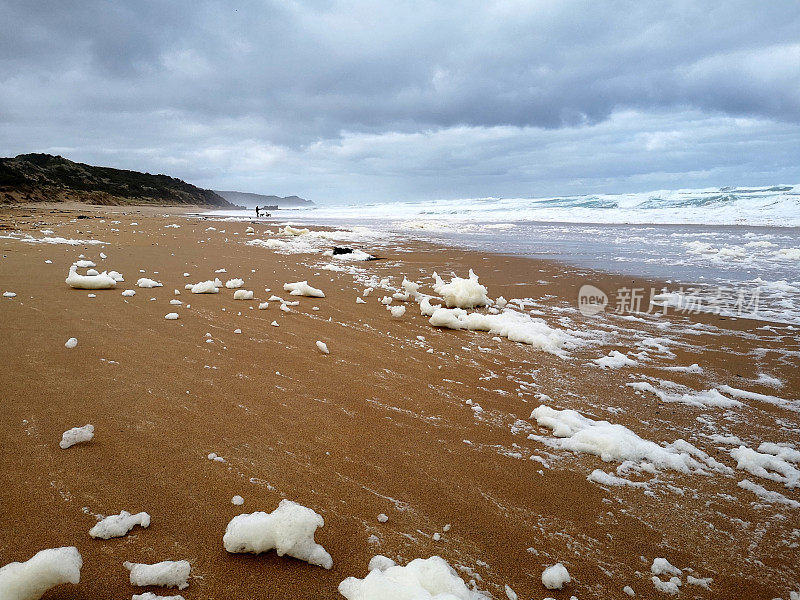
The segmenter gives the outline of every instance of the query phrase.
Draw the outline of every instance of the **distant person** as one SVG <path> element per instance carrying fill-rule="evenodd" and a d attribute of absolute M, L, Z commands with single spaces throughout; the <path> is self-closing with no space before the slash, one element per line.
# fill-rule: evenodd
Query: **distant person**
<path fill-rule="evenodd" d="M 256 217 L 259 218 L 260 216 L 260 211 L 259 206 L 257 206 L 255 207 Z"/>

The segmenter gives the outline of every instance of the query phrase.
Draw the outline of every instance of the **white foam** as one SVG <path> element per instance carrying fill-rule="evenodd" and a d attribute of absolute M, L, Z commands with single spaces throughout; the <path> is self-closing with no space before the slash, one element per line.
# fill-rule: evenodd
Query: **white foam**
<path fill-rule="evenodd" d="M 167 320 L 175 320 L 179 319 L 179 314 L 175 312 L 165 314 L 164 318 Z"/>
<path fill-rule="evenodd" d="M 556 410 L 541 404 L 531 415 L 539 425 L 553 430 L 553 434 L 557 439 L 546 438 L 533 434 L 529 435 L 530 439 L 538 440 L 552 447 L 596 455 L 605 461 L 644 463 L 656 468 L 669 469 L 685 473 L 702 472 L 705 466 L 718 470 L 728 472 L 727 468 L 690 444 L 680 439 L 669 446 L 663 447 L 649 440 L 643 439 L 626 427 L 606 421 L 596 421 L 583 416 L 573 410 Z"/>
<path fill-rule="evenodd" d="M 177 561 L 164 561 L 153 564 L 134 563 L 126 561 L 122 565 L 130 571 L 130 584 L 137 586 L 148 586 L 175 587 L 181 590 L 187 588 L 191 567 L 190 563 L 184 559 Z"/>
<path fill-rule="evenodd" d="M 290 295 L 299 296 L 306 296 L 311 297 L 324 298 L 325 294 L 321 290 L 308 285 L 308 281 L 299 281 L 301 282 L 287 283 L 283 285 L 283 289 L 290 292 Z"/>
<path fill-rule="evenodd" d="M 137 280 L 137 287 L 142 288 L 149 288 L 162 287 L 162 283 L 149 278 L 144 278 L 144 277 Z"/>
<path fill-rule="evenodd" d="M 12 562 L 0 568 L 0 597 L 4 600 L 39 600 L 50 588 L 67 583 L 76 584 L 80 582 L 80 572 L 83 562 L 80 552 L 74 547 L 61 547 L 42 550 L 25 562 Z"/>
<path fill-rule="evenodd" d="M 737 468 L 748 472 L 755 476 L 784 484 L 788 488 L 800 487 L 800 470 L 791 463 L 800 460 L 794 453 L 781 453 L 778 446 L 773 444 L 762 444 L 759 448 L 762 452 L 754 450 L 743 445 L 730 451 L 731 456 L 737 461 Z"/>
<path fill-rule="evenodd" d="M 489 600 L 489 596 L 477 590 L 471 590 L 444 559 L 438 556 L 432 556 L 427 559 L 414 559 L 405 566 L 400 566 L 389 560 L 369 561 L 373 567 L 363 579 L 348 577 L 338 585 L 339 594 L 350 600 Z"/>
<path fill-rule="evenodd" d="M 577 343 L 576 338 L 562 330 L 551 328 L 542 319 L 534 318 L 527 314 L 508 309 L 498 314 L 481 314 L 476 312 L 470 313 L 458 308 L 433 308 L 427 298 L 420 301 L 420 308 L 424 315 L 430 309 L 431 313 L 429 323 L 434 326 L 459 329 L 486 331 L 493 335 L 505 337 L 511 341 L 527 344 L 543 351 L 564 357 L 566 346 Z"/>
<path fill-rule="evenodd" d="M 186 600 L 182 595 L 172 595 L 166 596 L 158 595 L 154 593 L 150 592 L 146 592 L 142 594 L 133 594 L 131 600 Z"/>
<path fill-rule="evenodd" d="M 117 515 L 113 515 L 106 517 L 92 527 L 89 532 L 89 535 L 94 538 L 107 539 L 124 536 L 137 525 L 146 528 L 150 526 L 151 518 L 149 514 L 145 512 L 140 512 L 135 515 L 123 510 Z"/>
<path fill-rule="evenodd" d="M 244 280 L 239 278 L 234 278 L 229 280 L 225 283 L 225 287 L 229 289 L 234 289 L 242 287 L 244 284 Z"/>
<path fill-rule="evenodd" d="M 764 487 L 747 479 L 745 479 L 736 484 L 741 488 L 750 491 L 763 500 L 770 503 L 786 505 L 792 508 L 800 508 L 800 502 L 786 497 L 786 496 L 778 492 L 768 490 Z"/>
<path fill-rule="evenodd" d="M 94 436 L 94 425 L 88 424 L 81 427 L 75 427 L 63 432 L 59 445 L 62 449 L 66 449 L 76 444 L 90 441 Z"/>
<path fill-rule="evenodd" d="M 736 388 L 726 385 L 721 385 L 718 389 L 736 398 L 747 400 L 752 400 L 771 404 L 796 412 L 800 412 L 800 404 L 796 401 L 783 399 L 779 397 L 752 392 Z"/>
<path fill-rule="evenodd" d="M 234 292 L 233 300 L 252 300 L 254 296 L 254 292 L 249 290 L 245 290 L 239 289 Z"/>
<path fill-rule="evenodd" d="M 654 586 L 658 591 L 672 595 L 677 595 L 680 591 L 682 583 L 681 579 L 677 576 L 673 577 L 668 581 L 662 581 L 658 576 L 652 575 L 651 580 Z"/>
<path fill-rule="evenodd" d="M 445 283 L 439 275 L 435 272 L 432 274 L 435 281 L 433 288 L 436 293 L 442 297 L 447 307 L 465 309 L 488 305 L 492 303 L 487 294 L 487 288 L 478 283 L 478 277 L 470 268 L 468 278 L 453 277 L 449 283 Z"/>
<path fill-rule="evenodd" d="M 715 407 L 728 408 L 741 407 L 742 403 L 737 400 L 723 396 L 716 388 L 700 391 L 695 391 L 671 382 L 662 381 L 662 384 L 667 384 L 668 388 L 678 392 L 668 391 L 654 386 L 648 382 L 629 382 L 624 385 L 641 392 L 649 392 L 654 394 L 663 402 L 680 403 L 699 408 Z"/>
<path fill-rule="evenodd" d="M 543 572 L 541 576 L 542 583 L 548 590 L 563 589 L 564 585 L 571 582 L 571 578 L 566 568 L 560 563 L 547 567 Z"/>
<path fill-rule="evenodd" d="M 284 498 L 272 513 L 258 512 L 238 515 L 228 523 L 223 539 L 224 548 L 231 553 L 260 553 L 275 549 L 278 556 L 287 555 L 327 569 L 331 569 L 333 562 L 331 556 L 314 539 L 314 534 L 317 528 L 324 526 L 324 518 L 311 509 Z"/>
<path fill-rule="evenodd" d="M 61 244 L 74 246 L 87 245 L 102 245 L 107 244 L 107 242 L 91 239 L 70 239 L 62 237 L 51 237 L 35 238 L 28 234 L 13 233 L 9 235 L 0 235 L 0 239 L 14 239 L 22 242 L 29 243 Z"/>
<path fill-rule="evenodd" d="M 619 487 L 623 486 L 638 487 L 647 487 L 647 484 L 643 482 L 634 482 L 624 478 L 619 477 L 600 469 L 596 469 L 587 476 L 587 480 L 602 485 Z"/>
<path fill-rule="evenodd" d="M 683 571 L 675 567 L 665 558 L 659 557 L 654 559 L 650 569 L 653 575 L 674 575 L 681 576 Z"/>
<path fill-rule="evenodd" d="M 71 349 L 75 348 L 78 344 L 78 339 L 74 337 L 70 337 L 64 344 L 66 348 Z"/>
<path fill-rule="evenodd" d="M 196 284 L 188 284 L 186 287 L 190 289 L 191 293 L 198 294 L 207 294 L 211 293 L 215 294 L 219 292 L 219 286 L 216 285 L 216 281 L 212 280 L 206 280 L 208 281 L 203 281 Z"/>
<path fill-rule="evenodd" d="M 316 345 L 321 352 L 325 354 L 329 354 L 330 353 L 326 343 L 325 343 L 321 341 L 316 341 Z"/>
<path fill-rule="evenodd" d="M 292 236 L 299 236 L 309 234 L 310 230 L 306 228 L 296 228 L 289 225 L 284 226 L 286 227 L 279 228 L 279 233 Z"/>
<path fill-rule="evenodd" d="M 77 289 L 108 289 L 115 288 L 117 283 L 116 280 L 105 272 L 97 275 L 81 275 L 77 273 L 75 266 L 72 266 L 65 281 L 70 287 Z"/>
<path fill-rule="evenodd" d="M 616 350 L 611 350 L 608 355 L 593 360 L 593 362 L 604 369 L 608 368 L 615 369 L 625 366 L 636 366 L 638 363 L 634 360 Z"/>

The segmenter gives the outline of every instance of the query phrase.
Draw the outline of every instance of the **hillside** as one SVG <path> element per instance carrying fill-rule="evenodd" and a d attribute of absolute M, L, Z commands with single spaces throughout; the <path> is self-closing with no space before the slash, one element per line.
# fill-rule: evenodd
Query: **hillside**
<path fill-rule="evenodd" d="M 59 156 L 44 154 L 24 154 L 11 158 L 0 158 L 0 203 L 52 201 L 73 201 L 104 205 L 134 204 L 179 205 L 207 205 L 225 207 L 231 206 L 228 201 L 210 190 L 205 190 L 173 177 L 77 163 Z"/>
<path fill-rule="evenodd" d="M 279 197 L 280 196 L 233 191 L 223 191 L 215 190 L 215 193 L 232 203 L 250 207 L 266 205 L 271 206 L 277 205 L 280 208 L 287 208 L 310 207 L 316 204 L 312 201 L 295 196 Z"/>

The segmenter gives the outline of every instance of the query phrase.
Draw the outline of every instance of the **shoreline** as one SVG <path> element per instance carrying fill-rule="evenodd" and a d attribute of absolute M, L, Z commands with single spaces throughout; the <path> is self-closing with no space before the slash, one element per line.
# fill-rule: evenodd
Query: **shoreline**
<path fill-rule="evenodd" d="M 791 523 L 799 509 L 766 500 L 736 484 L 745 479 L 796 502 L 797 491 L 738 468 L 723 437 L 735 437 L 750 449 L 762 443 L 794 444 L 800 423 L 794 404 L 800 384 L 793 365 L 800 352 L 792 327 L 709 315 L 580 315 L 575 304 L 578 287 L 598 273 L 549 260 L 480 253 L 423 242 L 357 239 L 343 242 L 386 257 L 381 261 L 338 263 L 315 252 L 284 254 L 242 242 L 252 238 L 297 241 L 275 235 L 275 225 L 259 224 L 248 238 L 245 223 L 199 220 L 158 207 L 93 207 L 101 219 L 75 220 L 43 210 L 28 218 L 0 210 L 4 232 L 52 229 L 60 236 L 109 240 L 108 246 L 43 245 L 3 238 L 2 281 L 17 297 L 3 300 L 5 420 L 0 438 L 11 455 L 0 500 L 7 507 L 0 536 L 0 565 L 27 558 L 44 547 L 77 545 L 85 560 L 81 585 L 55 588 L 46 598 L 94 598 L 135 594 L 120 563 L 190 559 L 193 577 L 184 597 L 340 598 L 335 586 L 347 576 L 365 577 L 369 557 L 381 553 L 401 563 L 440 554 L 468 581 L 500 598 L 507 583 L 522 597 L 617 597 L 628 584 L 642 597 L 656 596 L 648 567 L 659 556 L 711 584 L 684 589 L 701 598 L 786 596 L 800 577 Z M 484 332 L 433 328 L 412 301 L 401 319 L 393 319 L 377 298 L 397 289 L 404 276 L 419 281 L 430 295 L 432 271 L 463 276 L 473 267 L 492 297 L 520 298 L 517 309 L 574 339 L 563 357 Z M 729 470 L 716 470 L 696 456 L 708 474 L 657 467 L 654 473 L 567 449 L 530 414 L 540 405 L 617 423 L 666 448 L 682 438 Z M 220 543 L 227 521 L 238 513 L 274 509 L 283 496 L 309 506 L 326 519 L 316 538 L 334 558 L 330 572 L 271 552 L 260 556 L 227 554 Z M 81 254 L 126 276 L 117 290 L 99 290 L 93 298 L 62 283 L 68 267 Z M 273 294 L 301 302 L 284 313 L 274 301 L 262 312 L 254 302 L 232 300 L 232 289 L 212 295 L 191 295 L 182 285 L 212 278 L 221 267 L 220 278 L 241 277 L 261 302 Z M 87 537 L 95 515 L 122 511 L 149 511 L 153 525 L 107 543 Z M 574 582 L 562 592 L 546 591 L 539 580 L 543 568 L 558 561 L 567 566 Z M 65 451 L 56 446 L 62 430 L 93 422 L 96 439 Z M 286 296 L 282 283 L 306 280 L 326 293 L 323 299 Z M 733 389 L 786 401 L 788 405 L 721 392 L 729 404 L 719 407 L 700 392 Z M 604 369 L 593 362 L 617 350 L 638 364 Z M 648 285 L 658 280 L 601 274 L 610 286 Z M 586 477 L 599 470 L 628 482 L 602 485 Z M 139 276 L 159 279 L 164 287 L 143 289 L 134 285 Z M 379 284 L 363 305 L 354 303 L 371 280 Z M 320 354 L 314 340 L 326 341 L 331 354 Z M 79 346 L 65 350 L 63 341 L 75 336 Z M 177 322 L 163 320 L 172 309 L 181 313 Z M 237 493 L 246 499 L 242 507 L 229 502 Z M 119 296 L 127 288 L 137 291 L 132 299 Z M 671 370 L 697 364 L 702 371 Z M 225 463 L 205 458 L 214 451 Z"/>

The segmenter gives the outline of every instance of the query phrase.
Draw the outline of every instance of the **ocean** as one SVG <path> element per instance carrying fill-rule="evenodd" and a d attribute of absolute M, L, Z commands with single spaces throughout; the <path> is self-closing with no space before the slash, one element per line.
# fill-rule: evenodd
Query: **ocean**
<path fill-rule="evenodd" d="M 800 325 L 800 184 L 763 187 L 672 190 L 633 194 L 510 199 L 493 198 L 319 206 L 311 209 L 275 211 L 271 217 L 290 224 L 317 224 L 340 228 L 366 227 L 377 234 L 424 240 L 475 250 L 557 260 L 572 265 L 603 271 L 657 278 L 675 285 L 675 293 L 736 296 L 757 294 L 757 317 L 773 321 Z M 208 215 L 253 220 L 254 211 L 214 211 Z"/>

